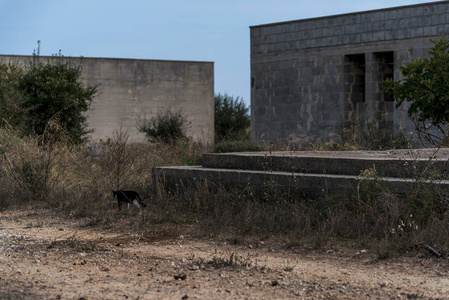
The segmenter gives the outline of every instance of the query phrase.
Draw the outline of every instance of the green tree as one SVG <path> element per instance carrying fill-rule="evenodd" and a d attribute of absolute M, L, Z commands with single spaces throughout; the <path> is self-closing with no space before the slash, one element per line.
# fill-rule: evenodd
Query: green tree
<path fill-rule="evenodd" d="M 215 95 L 215 139 L 217 143 L 226 140 L 237 140 L 248 139 L 249 137 L 247 130 L 250 125 L 250 120 L 249 109 L 240 97 L 234 98 L 226 93 L 222 95 L 220 93 Z"/>
<path fill-rule="evenodd" d="M 82 67 L 81 62 L 76 63 L 72 60 L 64 58 L 61 53 L 54 55 L 44 63 L 40 58 L 40 45 L 38 41 L 38 49 L 33 54 L 32 58 L 27 61 L 25 65 L 25 71 L 19 82 L 19 88 L 24 98 L 22 107 L 25 111 L 24 117 L 25 123 L 24 134 L 31 134 L 42 135 L 50 121 L 58 123 L 68 135 L 72 142 L 78 143 L 82 142 L 87 131 L 86 118 L 84 113 L 89 110 L 92 101 L 97 92 L 98 86 L 84 86 L 81 82 L 81 77 Z"/>
<path fill-rule="evenodd" d="M 434 45 L 428 53 L 430 56 L 424 59 L 418 58 L 417 60 L 404 64 L 400 69 L 404 79 L 399 80 L 387 79 L 384 85 L 385 90 L 391 93 L 397 103 L 397 107 L 405 102 L 408 103 L 408 115 L 411 117 L 420 136 L 425 138 L 429 141 L 433 142 L 446 140 L 448 136 L 447 131 L 447 126 L 449 122 L 449 42 L 446 38 L 437 41 L 431 40 Z"/>
<path fill-rule="evenodd" d="M 19 83 L 20 79 L 23 75 L 23 71 L 17 63 L 10 62 L 6 64 L 0 64 L 0 119 L 1 123 L 5 122 L 15 128 L 20 128 L 20 125 L 23 124 L 23 115 L 24 111 L 22 108 L 23 97 L 19 89 Z"/>

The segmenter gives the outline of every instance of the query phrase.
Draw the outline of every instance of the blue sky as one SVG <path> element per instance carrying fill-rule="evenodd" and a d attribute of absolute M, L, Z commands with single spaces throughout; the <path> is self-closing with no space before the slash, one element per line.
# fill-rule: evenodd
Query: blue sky
<path fill-rule="evenodd" d="M 0 54 L 30 55 L 37 46 L 37 41 L 41 39 L 41 55 L 51 55 L 61 50 L 63 55 L 70 56 L 179 60 L 210 61 L 215 62 L 215 92 L 228 94 L 242 97 L 246 103 L 250 103 L 250 36 L 249 26 L 383 8 L 422 3 L 435 1 L 389 0 L 223 0 L 127 0 L 0 0 Z"/>

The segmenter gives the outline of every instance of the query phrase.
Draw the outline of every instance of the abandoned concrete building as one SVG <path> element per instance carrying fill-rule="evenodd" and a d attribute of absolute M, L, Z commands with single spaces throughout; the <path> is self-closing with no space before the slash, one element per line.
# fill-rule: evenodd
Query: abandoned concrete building
<path fill-rule="evenodd" d="M 429 39 L 449 38 L 449 0 L 430 3 L 325 17 L 254 26 L 250 28 L 251 36 L 251 132 L 253 141 L 287 139 L 293 135 L 306 135 L 327 139 L 342 124 L 346 126 L 353 124 L 364 128 L 370 124 L 376 128 L 413 131 L 413 125 L 408 118 L 406 105 L 396 108 L 391 97 L 383 92 L 382 83 L 385 78 L 399 79 L 401 75 L 399 69 L 403 64 L 419 57 L 425 57 L 432 44 Z"/>
<path fill-rule="evenodd" d="M 169 109 L 173 111 L 181 111 L 186 116 L 189 123 L 186 134 L 195 140 L 207 144 L 212 144 L 214 140 L 214 62 L 178 61 L 129 59 L 97 58 L 91 58 L 83 57 L 82 62 L 82 79 L 85 84 L 94 85 L 99 84 L 99 94 L 93 99 L 92 110 L 87 113 L 88 128 L 94 130 L 90 135 L 91 141 L 104 140 L 112 137 L 114 131 L 122 129 L 128 133 L 130 141 L 145 141 L 145 135 L 137 130 L 136 122 L 139 118 L 148 120 L 153 117 L 159 112 Z M 0 62 L 7 63 L 12 60 L 22 64 L 29 56 L 0 55 Z M 67 57 L 65 59 L 80 59 Z"/>

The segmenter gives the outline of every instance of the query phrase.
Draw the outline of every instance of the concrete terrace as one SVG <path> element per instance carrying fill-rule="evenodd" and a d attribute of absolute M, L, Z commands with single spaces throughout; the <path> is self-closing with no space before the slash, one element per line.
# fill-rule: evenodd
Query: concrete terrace
<path fill-rule="evenodd" d="M 203 166 L 163 167 L 155 168 L 155 174 L 163 184 L 169 187 L 177 186 L 194 187 L 206 182 L 211 187 L 220 185 L 229 186 L 238 186 L 258 190 L 268 186 L 285 191 L 297 191 L 310 198 L 316 198 L 336 193 L 349 188 L 355 189 L 364 180 L 381 180 L 385 186 L 395 193 L 406 193 L 412 190 L 417 184 L 417 178 L 422 179 L 419 183 L 445 189 L 449 187 L 449 181 L 440 179 L 429 180 L 431 174 L 440 178 L 447 178 L 449 171 L 449 149 L 415 149 L 413 150 L 366 151 L 319 151 L 283 152 L 232 153 L 214 154 L 203 154 Z M 367 170 L 371 174 L 377 174 L 373 177 L 367 177 L 360 174 Z"/>

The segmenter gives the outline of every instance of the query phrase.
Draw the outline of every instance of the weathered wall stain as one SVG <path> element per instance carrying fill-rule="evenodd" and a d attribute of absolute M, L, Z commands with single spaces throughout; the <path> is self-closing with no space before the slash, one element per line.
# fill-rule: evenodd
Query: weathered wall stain
<path fill-rule="evenodd" d="M 214 142 L 214 66 L 212 62 L 149 60 L 102 58 L 89 58 L 83 57 L 81 61 L 83 69 L 83 80 L 85 84 L 100 84 L 100 93 L 94 100 L 91 111 L 86 114 L 89 128 L 94 130 L 91 136 L 92 141 L 112 137 L 114 131 L 121 129 L 128 132 L 131 141 L 141 141 L 146 138 L 143 133 L 138 132 L 136 122 L 138 118 L 147 118 L 148 120 L 162 110 L 171 109 L 175 111 L 180 110 L 187 116 L 190 123 L 187 134 L 197 141 L 209 144 Z M 29 57 L 24 56 L 0 55 L 0 62 L 7 62 L 12 59 L 22 64 Z M 66 57 L 65 59 L 79 60 L 79 58 Z M 40 57 L 45 60 L 49 57 Z"/>
<path fill-rule="evenodd" d="M 355 123 L 362 128 L 370 124 L 376 128 L 399 129 L 413 131 L 413 125 L 407 116 L 407 109 L 404 105 L 396 109 L 393 100 L 382 92 L 382 81 L 390 76 L 398 80 L 401 76 L 399 69 L 404 63 L 426 55 L 432 44 L 429 39 L 449 38 L 449 1 L 431 3 L 356 13 L 262 25 L 251 27 L 251 129 L 252 139 L 256 141 L 288 139 L 290 135 L 303 134 L 327 139 L 331 136 L 337 126 L 342 124 L 348 126 Z"/>

